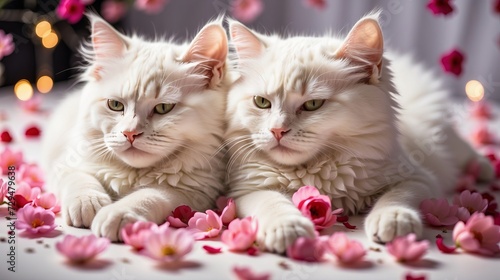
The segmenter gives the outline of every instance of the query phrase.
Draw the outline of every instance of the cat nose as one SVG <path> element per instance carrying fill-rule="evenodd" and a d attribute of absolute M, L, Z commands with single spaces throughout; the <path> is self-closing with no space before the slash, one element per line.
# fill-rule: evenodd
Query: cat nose
<path fill-rule="evenodd" d="M 134 130 L 135 131 L 124 131 L 122 132 L 123 134 L 131 144 L 135 141 L 135 138 L 143 134 L 142 132 L 140 133 L 139 133 Z"/>
<path fill-rule="evenodd" d="M 290 131 L 290 129 L 278 128 L 272 128 L 271 131 L 274 135 L 274 136 L 277 140 L 278 141 L 284 137 L 282 136 Z"/>

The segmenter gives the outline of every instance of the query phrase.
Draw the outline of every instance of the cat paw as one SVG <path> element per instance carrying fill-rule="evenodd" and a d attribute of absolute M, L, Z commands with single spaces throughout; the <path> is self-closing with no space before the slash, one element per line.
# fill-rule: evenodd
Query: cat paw
<path fill-rule="evenodd" d="M 315 232 L 314 225 L 307 217 L 296 215 L 288 215 L 290 216 L 281 217 L 273 219 L 273 221 L 263 225 L 260 228 L 257 236 L 257 240 L 260 246 L 266 250 L 271 252 L 284 253 L 289 246 L 295 242 L 298 237 L 306 237 L 315 238 Z"/>
<path fill-rule="evenodd" d="M 83 192 L 72 193 L 65 197 L 62 207 L 62 214 L 67 224 L 71 226 L 88 228 L 90 227 L 95 216 L 101 208 L 112 203 L 111 199 L 108 194 L 93 190 L 86 190 Z"/>
<path fill-rule="evenodd" d="M 102 208 L 97 214 L 92 222 L 91 229 L 94 234 L 99 237 L 105 237 L 109 239 L 114 242 L 117 241 L 122 241 L 121 233 L 121 229 L 128 223 L 132 223 L 139 220 L 145 220 L 143 217 L 135 213 L 131 210 L 126 208 L 121 205 L 112 204 Z"/>
<path fill-rule="evenodd" d="M 401 207 L 393 206 L 391 207 L 385 207 L 374 210 L 368 215 L 365 221 L 365 230 L 368 237 L 375 242 L 380 243 L 384 243 L 392 241 L 395 237 L 406 235 L 410 233 L 414 233 L 418 236 L 421 236 L 423 225 L 418 212 L 412 209 Z"/>

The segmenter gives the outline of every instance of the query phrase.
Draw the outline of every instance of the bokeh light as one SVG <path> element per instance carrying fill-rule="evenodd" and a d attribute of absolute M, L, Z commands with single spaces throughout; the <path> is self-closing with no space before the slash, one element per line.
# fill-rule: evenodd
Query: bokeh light
<path fill-rule="evenodd" d="M 59 39 L 56 33 L 52 31 L 50 33 L 42 38 L 42 45 L 46 48 L 51 48 L 55 47 L 58 43 Z"/>
<path fill-rule="evenodd" d="M 475 80 L 471 80 L 466 84 L 465 89 L 466 93 L 468 97 L 471 101 L 477 102 L 483 99 L 484 95 L 484 88 L 482 84 L 479 81 Z"/>
<path fill-rule="evenodd" d="M 22 101 L 26 101 L 30 99 L 33 95 L 33 89 L 29 81 L 22 79 L 15 84 L 14 89 L 15 94 L 18 99 Z"/>
<path fill-rule="evenodd" d="M 43 38 L 47 36 L 51 33 L 52 29 L 51 24 L 47 21 L 43 20 L 45 21 L 41 21 L 36 25 L 35 30 L 36 35 L 40 37 L 41 38 Z"/>
<path fill-rule="evenodd" d="M 39 92 L 43 93 L 47 93 L 50 92 L 53 86 L 53 81 L 51 77 L 47 76 L 40 76 L 37 81 L 36 86 Z"/>

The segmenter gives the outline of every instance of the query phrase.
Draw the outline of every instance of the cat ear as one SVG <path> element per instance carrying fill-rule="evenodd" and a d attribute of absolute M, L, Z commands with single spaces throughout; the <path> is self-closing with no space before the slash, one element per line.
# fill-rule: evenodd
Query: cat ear
<path fill-rule="evenodd" d="M 231 41 L 234 46 L 239 59 L 253 58 L 260 55 L 264 51 L 265 47 L 264 43 L 259 39 L 258 35 L 239 22 L 234 20 L 228 20 L 229 25 L 230 35 Z"/>
<path fill-rule="evenodd" d="M 355 64 L 363 66 L 364 71 L 367 71 L 368 76 L 370 77 L 369 81 L 372 83 L 378 82 L 381 74 L 383 51 L 383 35 L 379 24 L 375 16 L 368 16 L 358 21 L 348 34 L 342 45 L 335 54 L 336 59 L 347 59 L 351 61 Z"/>
<path fill-rule="evenodd" d="M 124 36 L 123 36 L 99 16 L 91 15 L 89 17 L 91 24 L 91 39 L 94 57 L 94 68 L 91 74 L 97 80 L 101 79 L 103 70 L 106 63 L 112 62 L 114 59 L 121 58 L 124 54 L 128 46 Z"/>
<path fill-rule="evenodd" d="M 215 86 L 223 79 L 228 49 L 228 41 L 226 33 L 220 22 L 214 22 L 208 24 L 204 27 L 201 30 L 192 41 L 186 53 L 182 57 L 182 61 L 188 63 L 198 63 L 195 68 L 198 73 L 206 77 L 208 80 L 207 86 Z"/>

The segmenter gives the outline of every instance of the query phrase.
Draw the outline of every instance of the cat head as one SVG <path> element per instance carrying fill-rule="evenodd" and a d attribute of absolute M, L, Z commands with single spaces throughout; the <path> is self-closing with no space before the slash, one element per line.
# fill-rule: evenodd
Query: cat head
<path fill-rule="evenodd" d="M 165 41 L 147 41 L 136 36 L 126 36 L 118 32 L 98 16 L 90 16 L 91 28 L 91 40 L 83 52 L 89 63 L 82 77 L 86 84 L 83 90 L 80 107 L 83 133 L 94 147 L 96 155 L 104 159 L 118 159 L 130 166 L 140 168 L 151 166 L 163 159 L 177 156 L 184 150 L 194 150 L 203 144 L 211 145 L 212 135 L 221 135 L 227 82 L 225 76 L 227 49 L 227 37 L 220 20 L 206 24 L 190 43 L 181 45 Z"/>
<path fill-rule="evenodd" d="M 237 153 L 249 155 L 253 153 L 259 154 L 279 164 L 288 165 L 303 164 L 314 158 L 332 154 L 332 151 L 349 154 L 354 157 L 383 158 L 393 145 L 396 132 L 394 126 L 394 109 L 396 105 L 391 95 L 395 91 L 390 81 L 391 75 L 383 55 L 383 35 L 375 13 L 361 19 L 344 38 L 326 37 L 297 37 L 281 38 L 277 36 L 267 36 L 251 30 L 238 22 L 230 20 L 230 34 L 235 53 L 236 71 L 239 77 L 229 92 L 227 115 L 229 120 L 227 136 L 240 146 Z"/>

